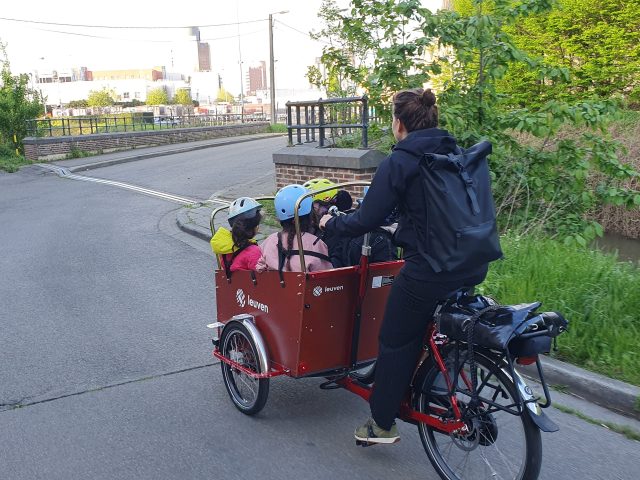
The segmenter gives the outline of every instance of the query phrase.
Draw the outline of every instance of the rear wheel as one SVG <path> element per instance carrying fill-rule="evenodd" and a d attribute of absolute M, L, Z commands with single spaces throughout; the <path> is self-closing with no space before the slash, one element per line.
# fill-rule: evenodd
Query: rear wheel
<path fill-rule="evenodd" d="M 519 417 L 489 405 L 488 401 L 503 406 L 513 406 L 518 400 L 514 383 L 489 358 L 476 354 L 475 358 L 478 377 L 479 406 L 474 409 L 468 407 L 470 396 L 460 393 L 456 396 L 468 429 L 466 433 L 443 433 L 423 423 L 418 424 L 420 437 L 431 462 L 442 479 L 449 480 L 480 480 L 484 479 L 525 480 L 536 480 L 540 471 L 542 450 L 540 432 L 525 411 Z M 422 390 L 417 399 L 417 409 L 421 412 L 444 420 L 453 418 L 450 399 L 443 375 L 435 365 L 426 375 Z M 460 388 L 468 390 L 462 376 L 470 378 L 470 363 L 466 360 L 456 376 Z M 452 355 L 447 362 L 451 376 L 454 363 Z M 466 356 L 462 354 L 460 364 Z"/>
<path fill-rule="evenodd" d="M 222 374 L 225 386 L 234 405 L 244 414 L 252 415 L 262 410 L 267 400 L 269 389 L 269 378 L 256 379 L 244 372 L 221 361 Z M 235 322 L 224 329 L 220 341 L 220 352 L 227 358 L 239 364 L 252 372 L 263 373 L 259 361 L 258 352 L 253 339 L 246 327 L 239 323 Z"/>

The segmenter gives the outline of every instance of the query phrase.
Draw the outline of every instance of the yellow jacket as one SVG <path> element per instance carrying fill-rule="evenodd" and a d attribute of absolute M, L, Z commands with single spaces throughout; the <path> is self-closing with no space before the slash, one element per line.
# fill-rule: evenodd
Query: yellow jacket
<path fill-rule="evenodd" d="M 210 244 L 212 249 L 215 254 L 228 254 L 233 253 L 236 249 L 233 240 L 231 232 L 227 229 L 223 227 L 219 227 L 211 239 Z M 251 238 L 250 243 L 256 244 L 257 242 Z"/>

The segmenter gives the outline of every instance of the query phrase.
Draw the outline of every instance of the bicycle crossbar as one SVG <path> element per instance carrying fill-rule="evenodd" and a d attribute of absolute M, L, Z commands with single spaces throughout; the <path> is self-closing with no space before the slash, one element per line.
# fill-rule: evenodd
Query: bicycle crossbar
<path fill-rule="evenodd" d="M 217 349 L 212 352 L 214 357 L 218 358 L 221 361 L 249 376 L 256 379 L 262 379 L 274 377 L 282 375 L 288 373 L 289 371 L 281 367 L 272 368 L 271 371 L 263 373 L 259 373 L 249 369 L 238 363 L 229 359 L 223 355 Z"/>

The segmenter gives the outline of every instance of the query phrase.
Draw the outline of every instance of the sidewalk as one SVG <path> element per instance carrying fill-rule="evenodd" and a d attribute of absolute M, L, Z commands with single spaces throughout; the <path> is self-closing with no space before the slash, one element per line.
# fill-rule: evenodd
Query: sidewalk
<path fill-rule="evenodd" d="M 135 149 L 131 149 L 115 152 L 81 158 L 62 160 L 56 160 L 48 163 L 50 163 L 67 168 L 72 172 L 84 171 L 143 159 L 188 152 L 203 149 L 246 142 L 256 140 L 277 136 L 285 136 L 281 133 L 265 133 L 263 134 L 243 135 L 191 142 L 164 145 Z"/>

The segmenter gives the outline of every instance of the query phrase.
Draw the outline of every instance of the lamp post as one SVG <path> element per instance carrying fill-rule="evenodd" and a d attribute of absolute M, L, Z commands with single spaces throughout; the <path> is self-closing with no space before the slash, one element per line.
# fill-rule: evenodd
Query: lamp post
<path fill-rule="evenodd" d="M 282 14 L 288 13 L 288 11 L 279 11 L 281 12 L 270 13 L 268 18 L 269 22 L 269 37 L 270 59 L 270 110 L 271 114 L 270 123 L 273 124 L 277 123 L 276 100 L 275 80 L 274 69 L 274 64 L 273 33 L 273 15 Z"/>

